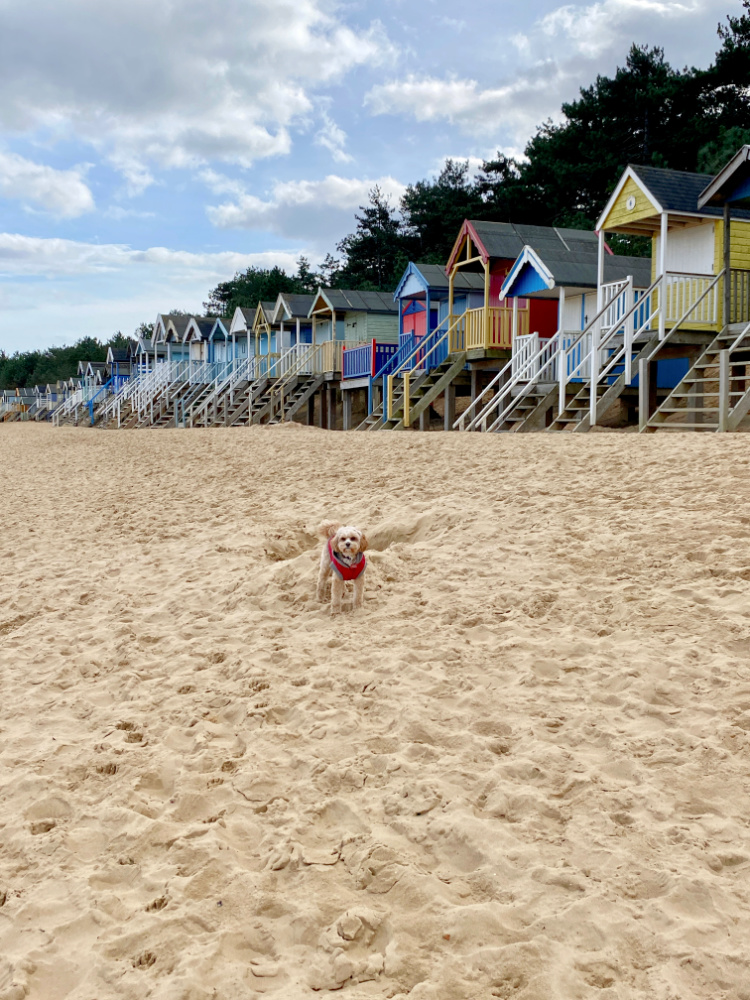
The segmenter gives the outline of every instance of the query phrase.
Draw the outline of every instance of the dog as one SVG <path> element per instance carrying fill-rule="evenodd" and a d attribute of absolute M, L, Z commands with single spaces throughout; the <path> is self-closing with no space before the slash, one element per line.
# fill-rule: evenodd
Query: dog
<path fill-rule="evenodd" d="M 361 529 L 353 526 L 345 526 L 335 522 L 323 522 L 318 530 L 325 543 L 321 554 L 320 569 L 317 584 L 317 600 L 324 603 L 326 580 L 331 576 L 331 615 L 342 612 L 342 603 L 347 581 L 353 582 L 354 590 L 353 609 L 361 608 L 363 604 L 366 561 L 364 554 L 368 547 L 366 535 Z"/>

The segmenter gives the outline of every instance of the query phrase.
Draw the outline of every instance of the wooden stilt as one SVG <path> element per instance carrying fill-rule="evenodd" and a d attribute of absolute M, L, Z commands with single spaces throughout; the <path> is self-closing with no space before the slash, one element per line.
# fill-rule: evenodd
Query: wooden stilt
<path fill-rule="evenodd" d="M 453 424 L 455 420 L 455 386 L 451 383 L 446 389 L 444 395 L 444 431 L 453 431 Z"/>
<path fill-rule="evenodd" d="M 722 350 L 719 355 L 719 415 L 718 432 L 726 432 L 728 429 L 728 423 L 730 404 L 730 398 L 729 394 L 730 380 L 729 376 L 730 368 L 730 352 L 727 350 Z"/>
<path fill-rule="evenodd" d="M 638 403 L 639 421 L 639 430 L 644 430 L 647 426 L 650 415 L 649 408 L 650 395 L 649 388 L 649 377 L 650 373 L 648 360 L 642 358 L 639 361 L 639 399 Z"/>
<path fill-rule="evenodd" d="M 343 421 L 343 429 L 346 431 L 352 429 L 352 390 L 342 391 Z"/>
<path fill-rule="evenodd" d="M 336 430 L 336 393 L 337 391 L 335 386 L 332 382 L 328 387 L 327 396 L 327 414 L 326 425 L 329 430 Z"/>

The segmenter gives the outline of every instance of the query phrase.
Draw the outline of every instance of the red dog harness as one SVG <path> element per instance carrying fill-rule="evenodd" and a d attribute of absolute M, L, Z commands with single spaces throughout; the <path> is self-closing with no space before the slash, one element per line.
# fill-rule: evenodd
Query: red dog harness
<path fill-rule="evenodd" d="M 328 551 L 332 568 L 335 573 L 344 581 L 355 581 L 365 571 L 366 565 L 366 560 L 363 553 L 359 553 L 355 562 L 350 565 L 340 560 L 333 549 L 331 540 L 328 543 Z"/>

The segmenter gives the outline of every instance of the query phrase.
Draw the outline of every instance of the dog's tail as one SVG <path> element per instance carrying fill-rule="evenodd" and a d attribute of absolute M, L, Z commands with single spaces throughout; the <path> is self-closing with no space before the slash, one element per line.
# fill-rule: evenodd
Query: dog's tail
<path fill-rule="evenodd" d="M 336 532 L 341 526 L 340 522 L 327 521 L 321 523 L 318 528 L 319 535 L 324 539 L 330 539 L 334 536 Z"/>

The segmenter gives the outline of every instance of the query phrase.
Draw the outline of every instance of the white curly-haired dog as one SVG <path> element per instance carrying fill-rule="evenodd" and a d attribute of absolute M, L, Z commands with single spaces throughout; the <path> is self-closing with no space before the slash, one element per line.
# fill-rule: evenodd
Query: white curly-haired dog
<path fill-rule="evenodd" d="M 342 611 L 342 603 L 347 581 L 353 582 L 354 589 L 353 608 L 359 608 L 363 606 L 366 562 L 364 554 L 368 546 L 366 534 L 358 527 L 341 525 L 337 522 L 323 522 L 318 530 L 325 543 L 321 554 L 320 569 L 317 584 L 317 599 L 322 603 L 325 599 L 325 587 L 327 579 L 331 576 L 331 614 L 336 614 Z"/>

